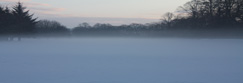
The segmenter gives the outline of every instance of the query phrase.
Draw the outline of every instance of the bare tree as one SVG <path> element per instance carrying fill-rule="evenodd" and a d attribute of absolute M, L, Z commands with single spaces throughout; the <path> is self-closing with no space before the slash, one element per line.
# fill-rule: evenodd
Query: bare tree
<path fill-rule="evenodd" d="M 91 26 L 86 22 L 80 24 L 76 27 L 83 28 L 91 28 Z"/>
<path fill-rule="evenodd" d="M 36 29 L 38 33 L 38 34 L 47 35 L 53 34 L 64 35 L 68 35 L 69 33 L 69 29 L 65 27 L 65 26 L 60 23 L 56 21 L 42 20 L 40 20 L 36 25 Z"/>
<path fill-rule="evenodd" d="M 171 24 L 174 18 L 174 14 L 170 12 L 169 12 L 165 14 L 164 15 L 162 19 L 162 22 L 166 24 L 168 26 L 166 27 L 171 27 Z"/>

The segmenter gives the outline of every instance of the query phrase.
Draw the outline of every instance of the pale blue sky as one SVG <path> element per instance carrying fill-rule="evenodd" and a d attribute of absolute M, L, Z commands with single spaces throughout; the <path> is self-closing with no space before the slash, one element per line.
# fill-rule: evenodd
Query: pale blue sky
<path fill-rule="evenodd" d="M 22 2 L 38 17 L 41 19 L 50 19 L 57 20 L 64 23 L 65 24 L 70 27 L 77 26 L 74 24 L 77 24 L 83 22 L 89 22 L 82 19 L 83 18 L 87 19 L 92 17 L 93 21 L 92 22 L 90 21 L 91 24 L 96 22 L 105 23 L 109 23 L 117 25 L 121 24 L 125 24 L 133 22 L 140 23 L 152 22 L 159 21 L 159 20 L 164 13 L 169 12 L 174 12 L 177 8 L 185 3 L 191 0 L 19 0 Z M 68 18 L 71 22 L 70 18 L 81 19 L 78 21 L 74 21 L 77 23 L 68 24 L 63 21 L 68 21 L 62 18 Z M 0 2 L 8 5 L 12 5 L 14 1 L 15 2 L 20 1 L 18 0 L 0 0 Z M 124 20 L 124 18 L 130 19 L 134 19 L 129 22 L 129 20 Z M 103 21 L 102 22 L 102 18 L 107 19 Z M 95 19 L 96 18 L 100 21 L 96 21 Z"/>

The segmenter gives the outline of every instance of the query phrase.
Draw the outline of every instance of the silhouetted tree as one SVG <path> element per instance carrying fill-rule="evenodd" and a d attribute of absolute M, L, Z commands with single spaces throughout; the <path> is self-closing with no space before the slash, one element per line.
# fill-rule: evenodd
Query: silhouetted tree
<path fill-rule="evenodd" d="M 5 26 L 5 14 L 6 16 L 5 10 L 1 5 L 0 8 L 0 35 L 4 34 L 6 26 L 5 28 L 4 24 Z"/>
<path fill-rule="evenodd" d="M 3 35 L 7 35 L 8 34 L 13 30 L 10 28 L 14 22 L 12 21 L 14 20 L 12 15 L 11 12 L 8 7 L 4 7 L 6 8 L 0 6 L 0 34 Z"/>
<path fill-rule="evenodd" d="M 166 26 L 167 24 L 168 29 L 169 27 L 170 29 L 171 25 L 172 20 L 173 22 L 174 14 L 169 12 L 165 14 L 162 19 L 163 23 L 165 23 Z"/>
<path fill-rule="evenodd" d="M 53 35 L 57 35 L 55 36 L 59 35 L 64 36 L 64 35 L 68 35 L 70 34 L 70 30 L 60 23 L 56 21 L 42 20 L 40 20 L 36 25 L 36 30 L 38 34 L 43 35 L 49 36 Z"/>
<path fill-rule="evenodd" d="M 26 10 L 26 6 L 25 8 L 22 3 L 18 2 L 12 9 L 10 9 L 7 7 L 3 8 L 5 7 L 0 6 L 0 35 L 8 35 L 10 38 L 11 41 L 14 37 L 18 37 L 19 40 L 21 40 L 21 36 L 26 35 L 28 35 L 34 33 L 34 27 L 36 23 L 36 19 L 38 18 L 33 18 L 33 14 L 29 14 L 29 10 Z"/>
<path fill-rule="evenodd" d="M 13 31 L 14 34 L 19 35 L 24 35 L 32 33 L 34 33 L 34 29 L 35 29 L 34 27 L 37 22 L 36 21 L 37 18 L 33 18 L 33 14 L 29 14 L 29 10 L 26 10 L 26 6 L 25 8 L 22 3 L 18 2 L 17 5 L 16 4 L 13 8 L 13 12 L 12 13 L 15 20 L 15 24 L 14 25 L 16 26 L 13 26 L 15 31 Z"/>
<path fill-rule="evenodd" d="M 77 28 L 91 28 L 91 27 L 88 23 L 84 22 L 84 23 L 79 24 Z"/>

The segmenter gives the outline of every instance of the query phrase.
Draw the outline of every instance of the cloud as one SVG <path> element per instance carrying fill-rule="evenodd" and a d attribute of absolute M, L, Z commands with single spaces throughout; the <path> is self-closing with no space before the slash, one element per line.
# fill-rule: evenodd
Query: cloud
<path fill-rule="evenodd" d="M 42 3 L 38 3 L 34 2 L 31 0 L 0 0 L 1 2 L 8 3 L 14 3 L 19 2 L 19 1 L 23 3 L 29 7 L 38 6 L 51 6 L 48 4 Z"/>
<path fill-rule="evenodd" d="M 31 7 L 30 9 L 34 11 L 46 13 L 44 12 L 53 12 L 51 13 L 61 12 L 67 10 L 64 8 L 50 8 L 36 7 Z"/>
<path fill-rule="evenodd" d="M 18 2 L 20 0 L 0 0 L 2 2 Z M 21 0 L 21 2 L 25 2 L 30 1 L 32 0 Z"/>
<path fill-rule="evenodd" d="M 29 7 L 44 6 L 48 7 L 52 7 L 51 6 L 50 4 L 42 3 L 29 2 L 25 2 L 27 3 L 23 3 Z"/>
<path fill-rule="evenodd" d="M 29 2 L 26 2 L 25 4 L 31 11 L 43 14 L 53 14 L 64 11 L 67 9 L 63 8 L 53 7 L 52 5 L 44 3 Z"/>
<path fill-rule="evenodd" d="M 25 5 L 23 6 L 26 6 L 29 11 L 30 9 L 30 12 L 40 15 L 53 15 L 64 11 L 67 9 L 63 8 L 55 7 L 49 4 L 45 3 L 41 3 L 35 2 L 31 0 L 0 0 L 1 3 L 2 1 L 2 4 L 10 7 L 16 4 L 16 2 L 20 1 L 21 2 Z"/>

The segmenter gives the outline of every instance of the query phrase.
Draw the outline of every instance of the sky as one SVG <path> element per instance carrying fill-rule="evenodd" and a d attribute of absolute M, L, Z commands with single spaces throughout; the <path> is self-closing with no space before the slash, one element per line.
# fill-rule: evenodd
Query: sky
<path fill-rule="evenodd" d="M 54 20 L 61 22 L 64 25 L 71 28 L 76 26 L 80 23 L 86 22 L 92 24 L 90 25 L 97 23 L 109 23 L 115 25 L 127 24 L 134 23 L 143 23 L 159 22 L 165 12 L 175 12 L 177 8 L 185 3 L 191 0 L 0 0 L 1 5 L 8 6 L 13 6 L 16 2 L 20 1 L 32 12 L 30 13 L 34 13 L 35 17 L 38 17 L 39 20 L 43 19 Z"/>

